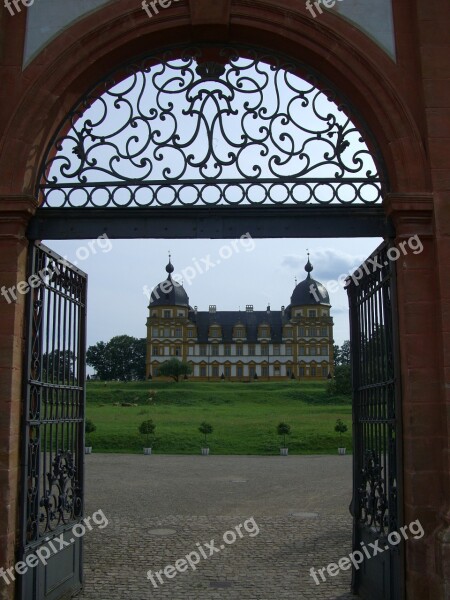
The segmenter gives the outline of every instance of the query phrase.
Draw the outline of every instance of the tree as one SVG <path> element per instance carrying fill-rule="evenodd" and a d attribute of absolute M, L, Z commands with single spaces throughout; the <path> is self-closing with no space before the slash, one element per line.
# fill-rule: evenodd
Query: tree
<path fill-rule="evenodd" d="M 187 362 L 182 362 L 175 358 L 173 358 L 168 361 L 164 362 L 159 368 L 159 375 L 170 377 L 174 379 L 174 381 L 178 382 L 180 376 L 188 375 L 192 373 L 192 370 L 190 366 Z"/>
<path fill-rule="evenodd" d="M 152 419 L 150 419 L 142 422 L 139 427 L 139 431 L 142 435 L 146 437 L 147 445 L 147 447 L 151 447 L 149 445 L 149 441 L 150 437 L 154 432 L 156 427 Z"/>
<path fill-rule="evenodd" d="M 202 422 L 199 428 L 200 433 L 202 433 L 205 437 L 205 447 L 207 447 L 207 435 L 211 434 L 213 432 L 213 428 L 212 425 L 206 422 Z"/>
<path fill-rule="evenodd" d="M 114 336 L 108 343 L 100 342 L 95 345 L 88 348 L 87 355 L 87 364 L 95 368 L 98 375 L 101 380 L 111 380 L 118 379 L 123 381 L 127 381 L 145 378 L 145 366 L 146 344 L 145 338 L 138 339 L 127 335 Z"/>
<path fill-rule="evenodd" d="M 340 349 L 339 345 L 335 344 L 333 344 L 333 349 L 334 365 L 335 369 L 340 363 Z"/>
<path fill-rule="evenodd" d="M 86 438 L 85 442 L 87 447 L 91 446 L 90 438 L 90 434 L 94 432 L 97 429 L 95 424 L 94 424 L 92 420 L 88 419 L 86 419 L 85 424 L 85 430 Z"/>
<path fill-rule="evenodd" d="M 283 422 L 280 422 L 277 427 L 277 431 L 278 435 L 283 436 L 283 447 L 286 448 L 286 435 L 290 435 L 291 431 L 291 426 Z"/>
<path fill-rule="evenodd" d="M 51 352 L 43 354 L 42 363 L 43 375 L 44 381 L 51 383 L 55 383 L 59 382 L 65 384 L 69 384 L 74 381 L 75 373 L 75 354 L 69 350 L 64 350 L 56 349 Z"/>
<path fill-rule="evenodd" d="M 351 348 L 350 341 L 346 339 L 340 348 L 337 344 L 333 346 L 334 356 L 334 363 L 335 367 L 343 365 L 350 365 L 351 359 Z"/>
<path fill-rule="evenodd" d="M 340 437 L 342 437 L 342 434 L 346 432 L 347 432 L 348 428 L 346 424 L 339 418 L 336 422 L 335 428 L 334 428 L 336 432 L 340 434 Z"/>
<path fill-rule="evenodd" d="M 352 379 L 351 366 L 346 364 L 335 367 L 334 376 L 327 384 L 327 394 L 331 396 L 334 395 L 352 395 Z"/>

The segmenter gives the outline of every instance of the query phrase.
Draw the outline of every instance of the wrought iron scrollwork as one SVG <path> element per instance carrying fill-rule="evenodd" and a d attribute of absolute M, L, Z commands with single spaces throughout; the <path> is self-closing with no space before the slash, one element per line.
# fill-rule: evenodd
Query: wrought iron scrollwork
<path fill-rule="evenodd" d="M 81 501 L 80 488 L 77 478 L 77 469 L 75 465 L 74 458 L 70 451 L 60 451 L 53 460 L 51 471 L 47 473 L 47 480 L 48 486 L 40 500 L 40 511 L 39 518 L 41 534 L 52 531 L 63 524 L 67 524 L 77 518 L 81 513 Z"/>
<path fill-rule="evenodd" d="M 361 484 L 358 489 L 359 503 L 359 516 L 361 523 L 376 530 L 381 535 L 390 530 L 389 529 L 388 509 L 389 505 L 386 493 L 385 482 L 383 475 L 383 468 L 380 463 L 377 453 L 373 450 L 367 450 L 365 454 L 364 465 L 361 474 Z"/>
<path fill-rule="evenodd" d="M 239 204 L 375 203 L 381 200 L 383 184 L 374 156 L 367 146 L 367 134 L 353 123 L 350 108 L 340 101 L 335 92 L 319 83 L 314 75 L 290 61 L 254 49 L 197 47 L 181 49 L 150 57 L 121 69 L 99 84 L 69 116 L 48 151 L 38 192 L 42 207 L 104 207 Z"/>

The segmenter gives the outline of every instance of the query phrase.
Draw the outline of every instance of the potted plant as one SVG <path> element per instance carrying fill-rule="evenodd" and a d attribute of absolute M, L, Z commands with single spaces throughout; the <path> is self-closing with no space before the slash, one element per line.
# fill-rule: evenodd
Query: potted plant
<path fill-rule="evenodd" d="M 280 455 L 285 456 L 289 455 L 288 454 L 288 448 L 286 445 L 286 435 L 290 435 L 291 431 L 291 426 L 283 422 L 280 422 L 277 427 L 277 431 L 278 435 L 283 436 L 283 445 L 280 449 Z"/>
<path fill-rule="evenodd" d="M 201 454 L 204 455 L 209 455 L 209 448 L 207 444 L 207 435 L 212 433 L 213 429 L 212 425 L 206 422 L 202 422 L 199 428 L 200 433 L 201 433 L 205 436 L 204 441 L 204 446 L 202 446 L 201 450 Z"/>
<path fill-rule="evenodd" d="M 92 445 L 90 435 L 92 433 L 96 430 L 96 425 L 91 420 L 87 419 L 86 418 L 85 425 L 85 454 L 88 454 L 92 453 Z"/>
<path fill-rule="evenodd" d="M 339 418 L 336 422 L 335 428 L 333 429 L 340 434 L 340 440 L 342 440 L 342 435 L 343 433 L 347 432 L 348 428 L 346 424 Z M 338 454 L 341 455 L 345 455 L 346 453 L 346 447 L 342 447 L 342 441 L 341 442 L 341 447 L 338 448 Z"/>
<path fill-rule="evenodd" d="M 152 448 L 150 444 L 150 437 L 154 432 L 156 426 L 155 425 L 152 419 L 141 422 L 139 428 L 139 432 L 145 437 L 146 443 L 146 447 L 142 448 L 145 455 L 152 455 Z"/>

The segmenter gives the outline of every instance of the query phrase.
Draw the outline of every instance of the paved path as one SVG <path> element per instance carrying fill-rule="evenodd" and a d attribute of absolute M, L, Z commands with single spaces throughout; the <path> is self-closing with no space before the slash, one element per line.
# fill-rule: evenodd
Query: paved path
<path fill-rule="evenodd" d="M 344 571 L 317 586 L 309 573 L 310 567 L 321 568 L 351 552 L 351 520 L 348 509 L 351 493 L 351 456 L 270 457 L 93 455 L 87 456 L 87 481 L 86 516 L 101 509 L 109 520 L 108 526 L 101 530 L 97 528 L 85 535 L 85 589 L 77 598 L 81 600 L 211 600 L 215 599 L 256 600 L 349 599 L 350 572 Z M 158 571 L 193 552 L 200 554 L 199 544 L 209 558 L 200 560 L 194 571 L 185 563 L 178 563 L 183 572 L 174 571 L 173 579 L 162 576 L 164 584 L 154 575 L 155 587 L 147 577 L 147 570 Z M 242 537 L 229 533 L 224 541 L 223 535 L 241 524 Z M 213 540 L 218 552 L 206 546 Z"/>

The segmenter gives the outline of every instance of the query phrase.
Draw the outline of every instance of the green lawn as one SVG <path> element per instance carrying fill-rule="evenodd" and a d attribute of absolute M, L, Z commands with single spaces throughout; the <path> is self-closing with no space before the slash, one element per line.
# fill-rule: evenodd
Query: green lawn
<path fill-rule="evenodd" d="M 153 452 L 159 454 L 199 454 L 202 437 L 198 430 L 200 423 L 207 420 L 215 429 L 209 439 L 211 454 L 253 454 L 270 455 L 279 453 L 280 440 L 275 428 L 281 420 L 290 424 L 292 429 L 288 442 L 289 454 L 335 454 L 341 444 L 351 451 L 351 403 L 348 397 L 327 397 L 324 382 L 232 383 L 196 383 L 183 381 L 179 383 L 153 382 L 134 382 L 130 383 L 112 382 L 87 382 L 87 416 L 98 428 L 91 436 L 93 452 L 141 453 L 144 443 L 137 429 L 142 421 L 152 419 L 156 425 Z M 342 436 L 342 442 L 333 429 L 337 418 L 342 418 L 350 430 Z M 113 406 L 122 402 L 138 404 L 130 407 Z M 149 390 L 156 390 L 156 396 L 150 399 Z"/>

